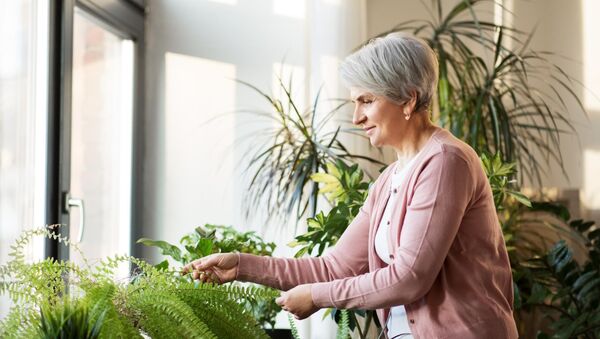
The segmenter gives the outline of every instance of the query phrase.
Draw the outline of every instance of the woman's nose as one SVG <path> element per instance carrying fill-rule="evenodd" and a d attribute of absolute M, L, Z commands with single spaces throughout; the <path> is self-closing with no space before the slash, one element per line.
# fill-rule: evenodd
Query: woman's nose
<path fill-rule="evenodd" d="M 355 108 L 353 113 L 353 117 L 352 121 L 354 125 L 360 125 L 365 119 L 365 117 L 360 108 L 358 105 L 355 105 Z"/>

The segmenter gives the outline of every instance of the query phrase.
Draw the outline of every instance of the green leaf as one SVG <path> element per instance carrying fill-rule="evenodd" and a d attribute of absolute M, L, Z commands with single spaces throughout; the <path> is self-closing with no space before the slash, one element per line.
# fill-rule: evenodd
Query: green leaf
<path fill-rule="evenodd" d="M 182 258 L 181 255 L 181 250 L 176 246 L 169 243 L 165 241 L 159 240 L 154 240 L 146 238 L 141 238 L 136 242 L 142 244 L 146 246 L 154 247 L 158 247 L 161 251 L 162 254 L 168 256 L 172 257 L 175 261 L 180 262 Z"/>
<path fill-rule="evenodd" d="M 532 206 L 531 202 L 527 196 L 519 192 L 513 191 L 508 191 L 509 194 L 518 201 L 522 204 L 528 207 L 532 207 Z"/>
<path fill-rule="evenodd" d="M 549 291 L 543 286 L 539 284 L 535 283 L 534 284 L 531 293 L 530 297 L 527 300 L 528 303 L 533 304 L 539 304 L 544 303 L 545 299 L 549 296 Z"/>
<path fill-rule="evenodd" d="M 202 257 L 209 255 L 213 253 L 213 240 L 205 238 L 199 240 L 198 244 L 195 249 L 199 252 Z"/>
<path fill-rule="evenodd" d="M 158 264 L 157 263 L 154 267 L 159 270 L 168 270 L 169 266 L 168 260 L 164 260 Z"/>

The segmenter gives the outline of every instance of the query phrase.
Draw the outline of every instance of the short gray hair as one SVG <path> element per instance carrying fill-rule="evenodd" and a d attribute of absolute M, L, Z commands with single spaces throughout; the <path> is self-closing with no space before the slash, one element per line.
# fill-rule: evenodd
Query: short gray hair
<path fill-rule="evenodd" d="M 345 59 L 340 68 L 341 78 L 347 87 L 358 87 L 369 91 L 376 95 L 380 95 L 400 104 L 405 102 L 411 98 L 411 93 L 416 91 L 416 99 L 415 112 L 419 112 L 430 108 L 436 88 L 438 76 L 438 61 L 435 53 L 424 40 L 404 33 L 395 32 L 382 37 L 373 39 L 368 43 Z"/>

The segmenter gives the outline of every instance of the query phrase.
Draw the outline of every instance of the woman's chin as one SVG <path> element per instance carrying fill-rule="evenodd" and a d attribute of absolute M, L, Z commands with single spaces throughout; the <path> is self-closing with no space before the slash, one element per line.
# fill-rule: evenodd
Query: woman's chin
<path fill-rule="evenodd" d="M 371 137 L 369 140 L 370 140 L 371 145 L 375 147 L 379 147 L 383 146 L 381 142 L 376 138 Z"/>

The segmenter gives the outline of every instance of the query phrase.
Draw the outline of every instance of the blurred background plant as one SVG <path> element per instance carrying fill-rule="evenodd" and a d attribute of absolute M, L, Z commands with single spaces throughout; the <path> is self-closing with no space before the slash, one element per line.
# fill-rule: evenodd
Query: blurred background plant
<path fill-rule="evenodd" d="M 360 159 L 375 164 L 384 165 L 379 161 L 370 157 L 351 153 L 339 138 L 340 133 L 352 133 L 352 131 L 338 127 L 332 131 L 327 128 L 330 121 L 348 102 L 347 100 L 334 100 L 334 108 L 325 112 L 320 111 L 321 89 L 317 94 L 310 108 L 302 111 L 292 97 L 292 80 L 286 85 L 279 76 L 278 85 L 283 94 L 281 98 L 266 93 L 255 86 L 242 81 L 238 81 L 253 90 L 267 101 L 271 111 L 249 111 L 258 117 L 272 120 L 272 130 L 261 132 L 262 137 L 256 138 L 251 146 L 248 154 L 250 158 L 244 173 L 251 176 L 246 199 L 246 216 L 259 209 L 265 212 L 269 218 L 277 216 L 284 222 L 293 216 L 299 219 L 307 216 L 312 217 L 316 216 L 318 189 L 316 183 L 310 180 L 312 175 L 321 171 L 326 171 L 326 164 L 337 160 L 354 161 Z"/>
<path fill-rule="evenodd" d="M 490 4 L 489 0 L 462 0 L 446 11 L 443 0 L 432 0 L 427 7 L 430 15 L 428 19 L 403 22 L 381 36 L 397 31 L 409 32 L 425 40 L 439 56 L 439 80 L 437 92 L 437 122 L 470 145 L 480 154 L 500 154 L 503 162 L 508 163 L 516 162 L 521 182 L 526 178 L 542 187 L 541 176 L 547 163 L 552 162 L 560 167 L 566 177 L 560 146 L 560 135 L 574 132 L 566 102 L 570 99 L 574 100 L 585 114 L 585 109 L 573 88 L 582 85 L 551 60 L 555 53 L 532 50 L 529 45 L 533 35 L 512 28 L 479 18 L 480 6 Z"/>

